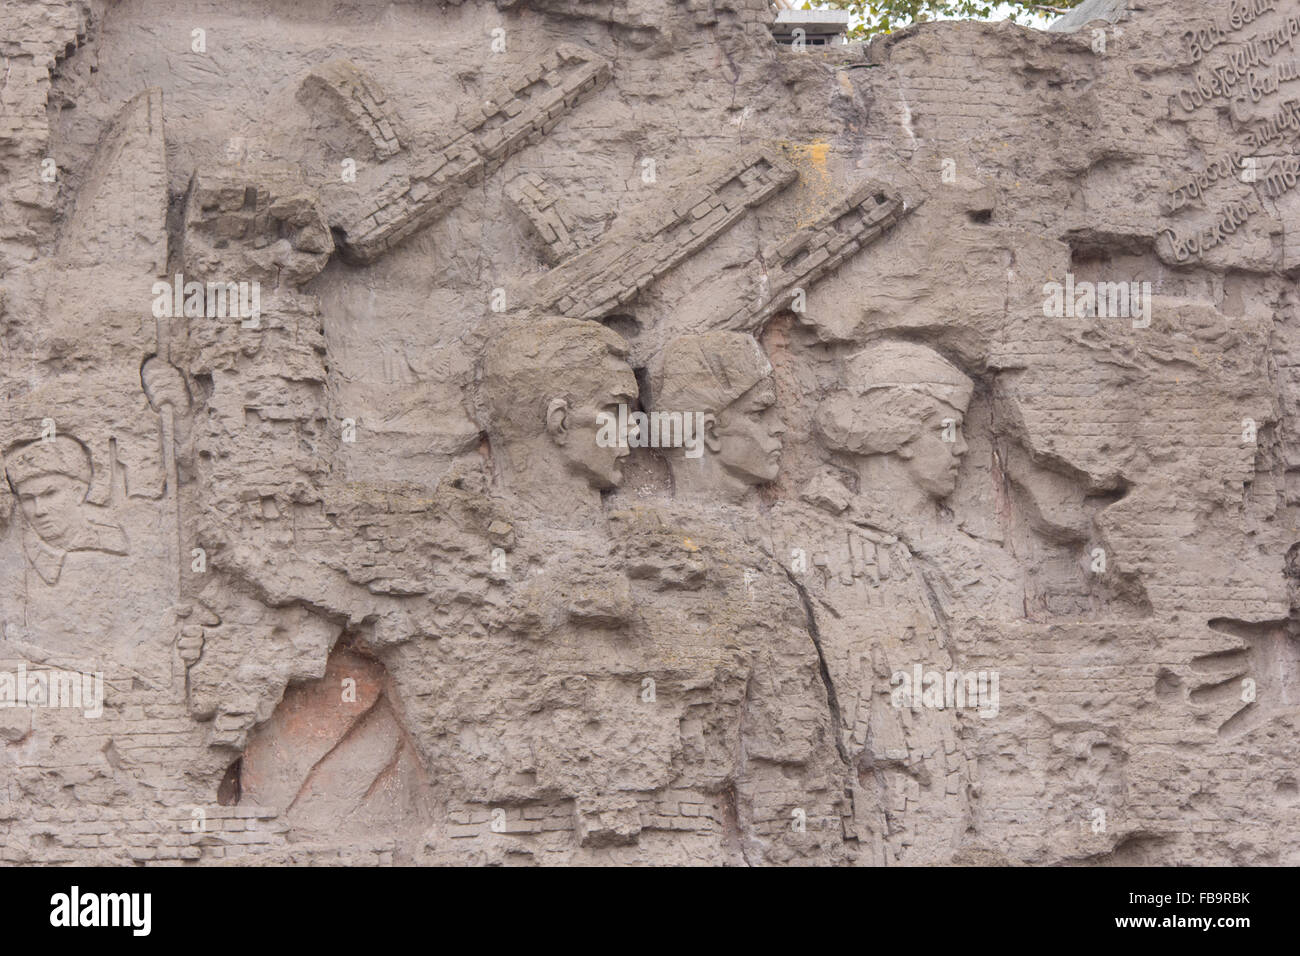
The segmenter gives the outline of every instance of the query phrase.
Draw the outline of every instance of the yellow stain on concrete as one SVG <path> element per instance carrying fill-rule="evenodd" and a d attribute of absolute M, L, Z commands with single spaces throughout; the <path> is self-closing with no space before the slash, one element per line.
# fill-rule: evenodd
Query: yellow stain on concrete
<path fill-rule="evenodd" d="M 803 228 L 816 222 L 839 197 L 842 190 L 838 189 L 832 179 L 828 166 L 831 144 L 824 139 L 805 143 L 782 142 L 780 145 L 786 157 L 799 173 L 799 180 L 794 186 L 799 212 L 796 228 Z"/>

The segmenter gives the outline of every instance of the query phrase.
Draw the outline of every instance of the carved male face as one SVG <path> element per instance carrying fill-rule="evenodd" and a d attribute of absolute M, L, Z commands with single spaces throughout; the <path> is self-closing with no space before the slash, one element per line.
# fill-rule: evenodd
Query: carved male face
<path fill-rule="evenodd" d="M 81 519 L 80 509 L 88 490 L 88 485 L 71 476 L 51 473 L 30 478 L 22 482 L 16 490 L 26 520 L 44 541 L 57 547 L 64 546 L 71 538 Z"/>
<path fill-rule="evenodd" d="M 622 483 L 622 462 L 631 452 L 629 441 L 598 441 L 598 436 L 608 437 L 609 429 L 601 427 L 607 414 L 618 420 L 619 405 L 631 407 L 638 397 L 637 381 L 627 358 L 627 343 L 615 332 L 595 322 L 557 316 L 535 320 L 512 321 L 495 331 L 485 348 L 480 367 L 479 400 L 490 441 L 501 449 L 514 478 L 531 484 L 552 471 L 558 461 L 565 473 L 600 491 Z M 562 496 L 539 504 L 563 507 Z"/>
<path fill-rule="evenodd" d="M 623 480 L 622 463 L 631 453 L 630 434 L 625 433 L 614 443 L 597 442 L 597 436 L 606 415 L 618 422 L 620 405 L 627 406 L 626 419 L 638 397 L 638 387 L 633 373 L 627 363 L 609 360 L 591 372 L 598 382 L 589 394 L 593 396 L 576 405 L 565 399 L 552 399 L 548 405 L 547 430 L 565 458 L 567 469 L 573 474 L 586 480 L 593 489 L 602 490 L 617 487 Z"/>
<path fill-rule="evenodd" d="M 925 420 L 917 437 L 905 444 L 898 454 L 906 461 L 908 471 L 916 485 L 935 498 L 947 498 L 956 488 L 961 461 L 968 449 L 963 433 L 964 411 L 940 402 L 933 413 Z"/>
<path fill-rule="evenodd" d="M 780 468 L 784 423 L 776 407 L 777 395 L 772 365 L 754 336 L 736 331 L 714 331 L 681 336 L 666 344 L 657 373 L 657 407 L 660 411 L 701 416 L 703 444 L 708 464 L 703 468 L 687 459 L 698 457 L 688 450 L 684 457 L 670 459 L 681 466 L 678 477 L 688 481 L 703 481 L 725 495 L 743 494 L 751 487 L 775 480 Z"/>
<path fill-rule="evenodd" d="M 707 445 L 725 470 L 748 484 L 761 484 L 775 480 L 780 470 L 784 423 L 776 407 L 777 396 L 773 378 L 769 374 L 718 415 L 705 435 L 712 439 Z"/>

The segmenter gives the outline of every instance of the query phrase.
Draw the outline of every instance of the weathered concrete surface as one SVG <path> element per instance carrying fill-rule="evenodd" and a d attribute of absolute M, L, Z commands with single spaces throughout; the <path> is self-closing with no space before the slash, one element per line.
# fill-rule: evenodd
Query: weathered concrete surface
<path fill-rule="evenodd" d="M 307 9 L 294 2 L 15 1 L 0 10 L 0 454 L 0 704 L 0 804 L 0 859 L 8 862 L 934 864 L 1299 864 L 1300 651 L 1296 617 L 1300 323 L 1300 7 L 1284 0 L 1097 0 L 1041 33 L 1007 24 L 933 23 L 862 44 L 801 51 L 772 42 L 767 0 L 540 0 Z M 73 688 L 78 706 L 52 707 L 40 687 Z"/>

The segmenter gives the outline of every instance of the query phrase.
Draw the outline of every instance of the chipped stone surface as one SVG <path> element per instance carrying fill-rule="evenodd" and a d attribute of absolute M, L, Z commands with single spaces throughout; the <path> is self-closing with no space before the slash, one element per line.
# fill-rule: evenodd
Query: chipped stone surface
<path fill-rule="evenodd" d="M 991 23 L 932 22 L 863 44 L 798 49 L 773 42 L 768 0 L 547 0 L 346 6 L 309 20 L 280 2 L 16 0 L 0 9 L 0 455 L 0 862 L 196 865 L 593 864 L 827 865 L 1300 863 L 1296 810 L 1300 711 L 1300 454 L 1290 446 L 1300 411 L 1300 8 L 1286 0 L 1089 0 L 1044 32 Z"/>

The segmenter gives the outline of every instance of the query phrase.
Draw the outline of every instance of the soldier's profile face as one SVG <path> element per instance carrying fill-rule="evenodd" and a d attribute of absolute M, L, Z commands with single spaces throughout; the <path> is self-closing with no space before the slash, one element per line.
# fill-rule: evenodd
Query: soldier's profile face
<path fill-rule="evenodd" d="M 620 405 L 627 406 L 625 417 L 630 415 L 638 394 L 637 383 L 630 367 L 612 362 L 595 372 L 601 375 L 603 384 L 597 399 L 590 404 L 572 408 L 566 424 L 573 438 L 563 446 L 570 470 L 586 479 L 593 488 L 604 490 L 616 487 L 623 481 L 622 463 L 631 453 L 630 434 L 620 435 L 620 440 L 608 447 L 603 447 L 597 438 L 605 414 L 618 422 Z"/>
<path fill-rule="evenodd" d="M 26 520 L 43 540 L 56 546 L 64 543 L 78 524 L 80 507 L 85 498 L 88 487 L 84 482 L 70 476 L 58 474 L 46 474 L 26 480 L 17 489 L 18 498 Z"/>
<path fill-rule="evenodd" d="M 755 385 L 725 410 L 714 427 L 714 433 L 721 443 L 716 455 L 726 470 L 752 484 L 759 484 L 775 480 L 780 470 L 784 423 L 776 406 L 776 393 L 773 379 L 769 376 Z"/>
<path fill-rule="evenodd" d="M 908 471 L 918 486 L 935 498 L 946 498 L 955 490 L 962 458 L 968 449 L 963 432 L 964 412 L 941 402 L 937 408 L 924 422 L 920 435 L 906 446 L 911 456 L 907 461 Z"/>

